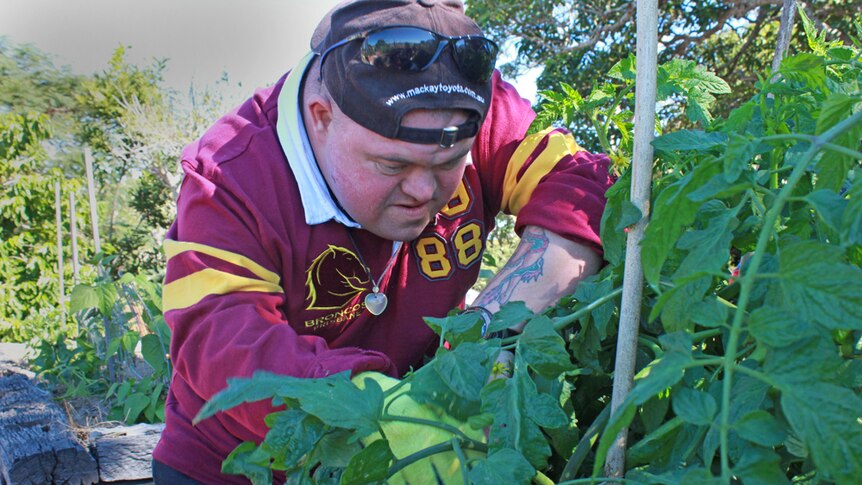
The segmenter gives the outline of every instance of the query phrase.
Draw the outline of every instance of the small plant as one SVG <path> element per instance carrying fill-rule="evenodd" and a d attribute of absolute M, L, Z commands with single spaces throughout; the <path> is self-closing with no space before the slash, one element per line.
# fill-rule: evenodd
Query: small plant
<path fill-rule="evenodd" d="M 39 373 L 63 386 L 66 397 L 103 395 L 111 407 L 108 418 L 130 423 L 141 422 L 159 422 L 164 420 L 164 404 L 170 380 L 171 366 L 168 354 L 170 332 L 161 313 L 161 286 L 144 278 L 127 274 L 114 281 L 104 273 L 93 285 L 79 284 L 72 291 L 71 310 L 76 313 L 77 329 L 72 331 L 71 347 L 67 344 L 65 335 L 53 341 L 44 341 L 37 349 L 33 364 Z"/>

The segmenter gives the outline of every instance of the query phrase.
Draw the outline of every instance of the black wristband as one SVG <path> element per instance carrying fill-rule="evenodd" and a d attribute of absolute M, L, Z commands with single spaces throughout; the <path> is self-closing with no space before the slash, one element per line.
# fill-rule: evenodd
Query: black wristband
<path fill-rule="evenodd" d="M 518 335 L 518 332 L 508 328 L 502 330 L 494 332 L 488 333 L 483 337 L 486 339 L 504 339 Z"/>
<path fill-rule="evenodd" d="M 493 319 L 493 314 L 485 308 L 481 306 L 470 306 L 461 312 L 462 314 L 469 313 L 478 313 L 483 320 L 483 324 L 481 334 L 484 339 L 494 339 L 496 338 L 503 339 L 519 334 L 509 328 L 498 331 L 489 333 L 488 330 Z"/>

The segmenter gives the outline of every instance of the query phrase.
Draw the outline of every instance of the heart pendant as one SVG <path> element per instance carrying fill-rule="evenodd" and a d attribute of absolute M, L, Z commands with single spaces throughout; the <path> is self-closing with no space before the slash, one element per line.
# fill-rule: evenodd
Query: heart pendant
<path fill-rule="evenodd" d="M 371 293 L 365 296 L 365 305 L 369 312 L 376 316 L 381 314 L 386 308 L 388 300 L 385 294 L 379 293 Z"/>

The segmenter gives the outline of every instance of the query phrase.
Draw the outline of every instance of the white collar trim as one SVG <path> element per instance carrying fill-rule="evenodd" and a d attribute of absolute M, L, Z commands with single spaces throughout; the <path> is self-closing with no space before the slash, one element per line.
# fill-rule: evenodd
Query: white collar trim
<path fill-rule="evenodd" d="M 276 131 L 281 146 L 297 182 L 307 224 L 314 225 L 334 220 L 348 227 L 361 228 L 361 225 L 351 219 L 335 202 L 318 166 L 302 119 L 300 93 L 302 80 L 315 54 L 309 52 L 289 74 L 278 97 L 278 116 L 276 124 Z"/>

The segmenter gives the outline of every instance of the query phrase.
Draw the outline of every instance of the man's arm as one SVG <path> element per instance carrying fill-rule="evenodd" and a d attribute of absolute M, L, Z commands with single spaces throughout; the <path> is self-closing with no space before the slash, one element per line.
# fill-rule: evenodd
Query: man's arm
<path fill-rule="evenodd" d="M 494 313 L 509 301 L 523 301 L 531 311 L 540 312 L 554 304 L 562 297 L 571 293 L 579 282 L 600 269 L 602 260 L 595 250 L 588 246 L 562 237 L 548 230 L 535 226 L 527 226 L 522 234 L 521 241 L 513 254 L 503 268 L 495 275 L 473 303 L 474 306 L 480 306 Z"/>

